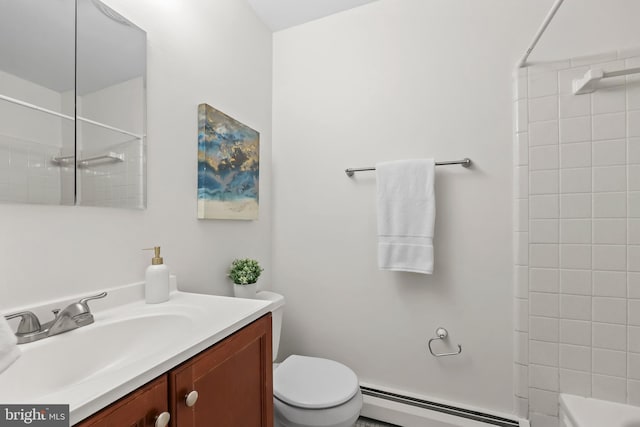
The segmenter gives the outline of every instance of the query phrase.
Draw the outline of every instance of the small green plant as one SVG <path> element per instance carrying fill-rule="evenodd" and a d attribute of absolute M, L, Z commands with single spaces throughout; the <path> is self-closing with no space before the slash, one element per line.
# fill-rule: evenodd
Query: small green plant
<path fill-rule="evenodd" d="M 228 276 L 235 284 L 244 285 L 256 283 L 260 275 L 263 270 L 260 266 L 257 260 L 246 258 L 248 259 L 236 259 L 232 262 Z"/>

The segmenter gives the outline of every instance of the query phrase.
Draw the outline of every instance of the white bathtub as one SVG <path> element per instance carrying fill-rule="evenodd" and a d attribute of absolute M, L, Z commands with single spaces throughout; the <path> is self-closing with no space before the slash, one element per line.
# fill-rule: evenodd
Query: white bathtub
<path fill-rule="evenodd" d="M 640 407 L 633 406 L 567 394 L 561 394 L 559 399 L 560 405 L 560 427 L 640 427 Z"/>

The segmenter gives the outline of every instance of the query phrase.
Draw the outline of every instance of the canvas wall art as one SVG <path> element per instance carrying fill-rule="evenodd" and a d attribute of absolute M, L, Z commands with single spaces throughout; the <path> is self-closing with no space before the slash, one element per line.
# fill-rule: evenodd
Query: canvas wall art
<path fill-rule="evenodd" d="M 259 196 L 259 133 L 207 104 L 199 104 L 198 109 L 198 219 L 223 219 L 254 220 L 258 218 Z"/>

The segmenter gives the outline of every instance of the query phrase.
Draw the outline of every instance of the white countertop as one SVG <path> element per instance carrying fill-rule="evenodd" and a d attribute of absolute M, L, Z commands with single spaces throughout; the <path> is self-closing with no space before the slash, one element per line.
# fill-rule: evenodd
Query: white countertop
<path fill-rule="evenodd" d="M 95 323 L 72 331 L 20 346 L 23 354 L 19 360 L 0 376 L 0 404 L 69 404 L 71 425 L 77 423 L 230 335 L 274 309 L 269 301 L 196 294 L 174 291 L 169 301 L 161 304 L 146 304 L 141 300 L 94 311 Z"/>

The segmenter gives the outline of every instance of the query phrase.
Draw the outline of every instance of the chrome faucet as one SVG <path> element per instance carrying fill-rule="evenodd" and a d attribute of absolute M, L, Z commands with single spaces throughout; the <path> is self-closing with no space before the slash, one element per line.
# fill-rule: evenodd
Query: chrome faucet
<path fill-rule="evenodd" d="M 72 303 L 62 310 L 56 309 L 53 310 L 54 318 L 53 320 L 41 325 L 36 315 L 29 311 L 12 314 L 4 317 L 10 319 L 20 317 L 21 321 L 15 334 L 19 344 L 32 342 L 88 325 L 94 322 L 94 318 L 87 303 L 89 300 L 100 299 L 106 297 L 108 293 L 104 292 L 103 293 L 81 299 L 79 302 Z"/>

